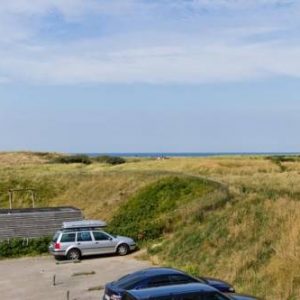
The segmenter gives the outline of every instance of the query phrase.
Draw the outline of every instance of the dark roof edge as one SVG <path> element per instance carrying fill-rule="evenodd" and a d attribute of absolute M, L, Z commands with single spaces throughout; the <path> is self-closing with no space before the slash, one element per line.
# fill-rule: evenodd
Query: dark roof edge
<path fill-rule="evenodd" d="M 59 207 L 49 207 L 33 208 L 29 208 L 11 209 L 0 209 L 0 215 L 3 214 L 26 213 L 43 212 L 50 212 L 69 211 L 80 211 L 81 213 L 81 210 L 75 207 L 71 206 L 61 206 Z"/>

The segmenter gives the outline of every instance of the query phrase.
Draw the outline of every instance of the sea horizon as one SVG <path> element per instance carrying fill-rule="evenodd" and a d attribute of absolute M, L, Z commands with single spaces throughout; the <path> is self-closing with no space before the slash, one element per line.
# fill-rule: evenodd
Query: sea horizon
<path fill-rule="evenodd" d="M 279 155 L 300 155 L 300 152 L 105 152 L 101 153 L 94 152 L 90 153 L 79 153 L 84 154 L 92 157 L 104 155 L 112 156 L 131 157 L 198 157 L 221 156 L 256 156 Z"/>

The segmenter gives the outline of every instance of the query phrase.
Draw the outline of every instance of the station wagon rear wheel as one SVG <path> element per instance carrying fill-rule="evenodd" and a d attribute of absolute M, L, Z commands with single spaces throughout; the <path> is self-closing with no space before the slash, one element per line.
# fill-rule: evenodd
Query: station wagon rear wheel
<path fill-rule="evenodd" d="M 117 249 L 117 253 L 122 256 L 126 255 L 127 253 L 128 255 L 129 249 L 128 245 L 124 244 L 120 244 L 122 245 L 119 245 Z"/>
<path fill-rule="evenodd" d="M 79 260 L 81 256 L 81 254 L 79 250 L 77 249 L 71 249 L 67 254 L 67 259 L 70 260 Z"/>

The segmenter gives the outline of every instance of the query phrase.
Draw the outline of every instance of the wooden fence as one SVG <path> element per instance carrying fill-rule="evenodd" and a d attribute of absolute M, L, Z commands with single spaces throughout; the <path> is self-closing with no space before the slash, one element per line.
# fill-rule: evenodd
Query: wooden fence
<path fill-rule="evenodd" d="M 54 207 L 52 208 L 39 208 L 17 209 L 0 209 L 0 240 L 11 238 L 28 238 L 48 236 L 54 235 L 54 232 L 62 227 L 62 222 L 69 221 L 83 220 L 83 215 L 79 209 L 72 207 Z"/>

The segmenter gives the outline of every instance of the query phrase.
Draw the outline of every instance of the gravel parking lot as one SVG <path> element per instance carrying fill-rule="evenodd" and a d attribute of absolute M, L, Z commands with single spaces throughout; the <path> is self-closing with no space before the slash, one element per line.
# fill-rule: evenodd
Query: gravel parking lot
<path fill-rule="evenodd" d="M 132 255 L 123 257 L 113 256 L 107 257 L 87 258 L 78 263 L 60 262 L 58 265 L 55 260 L 50 256 L 3 260 L 0 261 L 0 291 L 1 299 L 22 300 L 54 300 L 67 299 L 67 293 L 69 290 L 70 300 L 79 300 L 83 299 L 87 300 L 102 299 L 103 291 L 103 287 L 106 282 L 112 281 L 126 274 L 150 266 L 148 262 L 136 260 Z M 57 284 L 53 285 L 53 275 Z M 94 288 L 95 290 L 89 291 Z"/>

